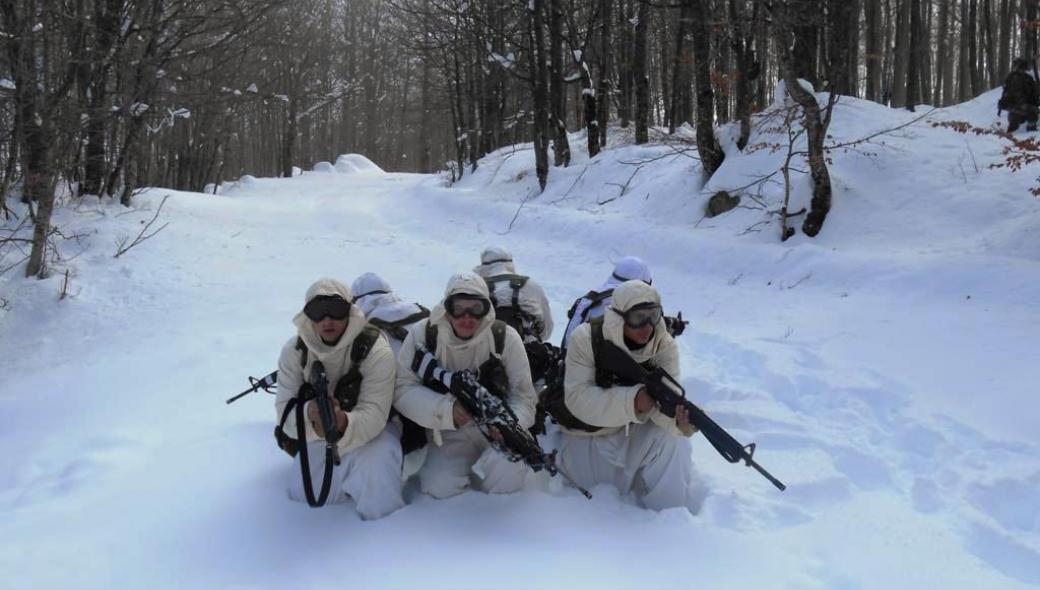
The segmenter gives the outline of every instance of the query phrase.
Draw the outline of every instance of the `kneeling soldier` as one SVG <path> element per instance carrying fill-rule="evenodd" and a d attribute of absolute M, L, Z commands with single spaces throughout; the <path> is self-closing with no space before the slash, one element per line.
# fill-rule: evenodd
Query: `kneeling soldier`
<path fill-rule="evenodd" d="M 345 501 L 348 496 L 355 500 L 357 510 L 363 519 L 375 519 L 386 515 L 403 506 L 401 483 L 402 458 L 399 427 L 388 419 L 393 400 L 396 364 L 389 345 L 376 329 L 368 325 L 361 310 L 351 304 L 351 292 L 346 285 L 331 279 L 321 279 L 308 289 L 304 309 L 293 318 L 299 334 L 283 347 L 279 361 L 276 406 L 281 421 L 276 433 L 281 447 L 295 456 L 299 473 L 294 473 L 289 486 L 290 498 L 317 506 Z M 314 392 L 326 389 L 331 402 L 330 424 L 337 431 L 327 436 Z M 299 419 L 302 423 L 306 446 L 300 444 Z M 319 499 L 313 492 L 321 487 Z"/>
<path fill-rule="evenodd" d="M 395 407 L 400 413 L 431 431 L 425 464 L 419 473 L 422 491 L 436 498 L 445 498 L 461 493 L 473 483 L 488 493 L 510 493 L 522 488 L 528 467 L 522 462 L 512 462 L 491 446 L 475 423 L 473 418 L 439 382 L 425 378 L 432 359 L 445 371 L 472 371 L 482 386 L 494 395 L 505 400 L 522 428 L 529 428 L 534 422 L 535 395 L 523 342 L 515 330 L 496 319 L 485 280 L 473 273 L 455 274 L 449 281 L 443 301 L 432 310 L 429 318 L 412 326 L 399 352 Z"/>
<path fill-rule="evenodd" d="M 588 487 L 603 483 L 614 484 L 623 495 L 634 490 L 646 507 L 657 510 L 689 505 L 688 495 L 693 473 L 689 437 L 695 432 L 685 408 L 681 406 L 673 419 L 661 412 L 643 384 L 623 382 L 608 366 L 600 366 L 597 348 L 609 341 L 645 367 L 656 366 L 678 379 L 678 355 L 676 343 L 666 330 L 659 295 L 653 287 L 639 279 L 623 283 L 614 290 L 612 303 L 603 316 L 581 325 L 572 333 L 567 354 L 564 387 L 565 417 L 556 414 L 563 430 L 560 454 L 561 467 L 580 485 Z"/>

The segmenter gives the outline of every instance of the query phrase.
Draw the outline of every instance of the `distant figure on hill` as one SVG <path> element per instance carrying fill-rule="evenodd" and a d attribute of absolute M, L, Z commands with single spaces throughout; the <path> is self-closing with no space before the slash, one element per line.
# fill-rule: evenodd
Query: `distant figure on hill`
<path fill-rule="evenodd" d="M 1006 77 L 1003 87 L 1003 93 L 998 103 L 998 112 L 1003 109 L 1008 111 L 1008 133 L 1013 133 L 1024 122 L 1028 122 L 1027 131 L 1036 131 L 1038 119 L 1040 115 L 1040 93 L 1037 82 L 1029 73 L 1029 60 L 1022 58 L 1017 58 L 1014 63 L 1013 71 Z"/>

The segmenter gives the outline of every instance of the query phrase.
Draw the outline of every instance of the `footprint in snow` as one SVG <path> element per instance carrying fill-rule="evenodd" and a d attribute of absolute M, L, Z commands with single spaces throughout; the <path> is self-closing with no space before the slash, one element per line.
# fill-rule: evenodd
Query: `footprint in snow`
<path fill-rule="evenodd" d="M 17 494 L 13 496 L 12 504 L 16 507 L 27 506 L 58 499 L 65 499 L 85 490 L 130 464 L 139 461 L 143 455 L 142 444 L 134 438 L 106 436 L 89 440 L 77 446 L 78 452 L 73 456 L 52 450 L 46 451 L 32 461 L 29 467 L 31 473 Z"/>

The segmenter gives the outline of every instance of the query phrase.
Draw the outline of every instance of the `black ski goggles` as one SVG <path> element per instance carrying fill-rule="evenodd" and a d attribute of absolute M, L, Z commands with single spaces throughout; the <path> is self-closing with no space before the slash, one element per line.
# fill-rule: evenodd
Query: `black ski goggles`
<path fill-rule="evenodd" d="M 661 320 L 663 313 L 661 306 L 654 303 L 643 303 L 635 306 L 624 312 L 612 308 L 610 309 L 622 317 L 626 326 L 630 328 L 637 329 L 642 328 L 648 325 L 655 325 Z"/>
<path fill-rule="evenodd" d="M 445 309 L 447 314 L 454 318 L 460 318 L 467 315 L 479 320 L 487 316 L 491 308 L 490 302 L 486 299 L 480 296 L 464 294 L 460 294 L 451 296 L 445 300 Z"/>
<path fill-rule="evenodd" d="M 342 320 L 348 317 L 350 312 L 351 304 L 347 301 L 338 295 L 318 295 L 309 301 L 302 310 L 307 318 L 314 322 L 318 322 L 327 317 L 337 320 Z"/>

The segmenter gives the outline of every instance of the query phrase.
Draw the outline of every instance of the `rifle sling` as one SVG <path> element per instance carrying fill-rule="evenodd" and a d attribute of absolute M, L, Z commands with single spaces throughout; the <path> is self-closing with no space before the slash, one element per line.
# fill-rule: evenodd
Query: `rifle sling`
<path fill-rule="evenodd" d="M 290 404 L 295 401 L 295 413 L 298 439 L 303 441 L 299 448 L 300 455 L 301 476 L 307 502 L 312 507 L 321 507 L 326 503 L 331 489 L 332 472 L 335 459 L 335 449 L 326 446 L 326 453 L 323 476 L 319 496 L 315 498 L 311 476 L 303 410 L 305 403 L 315 397 L 313 388 L 305 382 L 296 398 L 290 400 Z"/>

